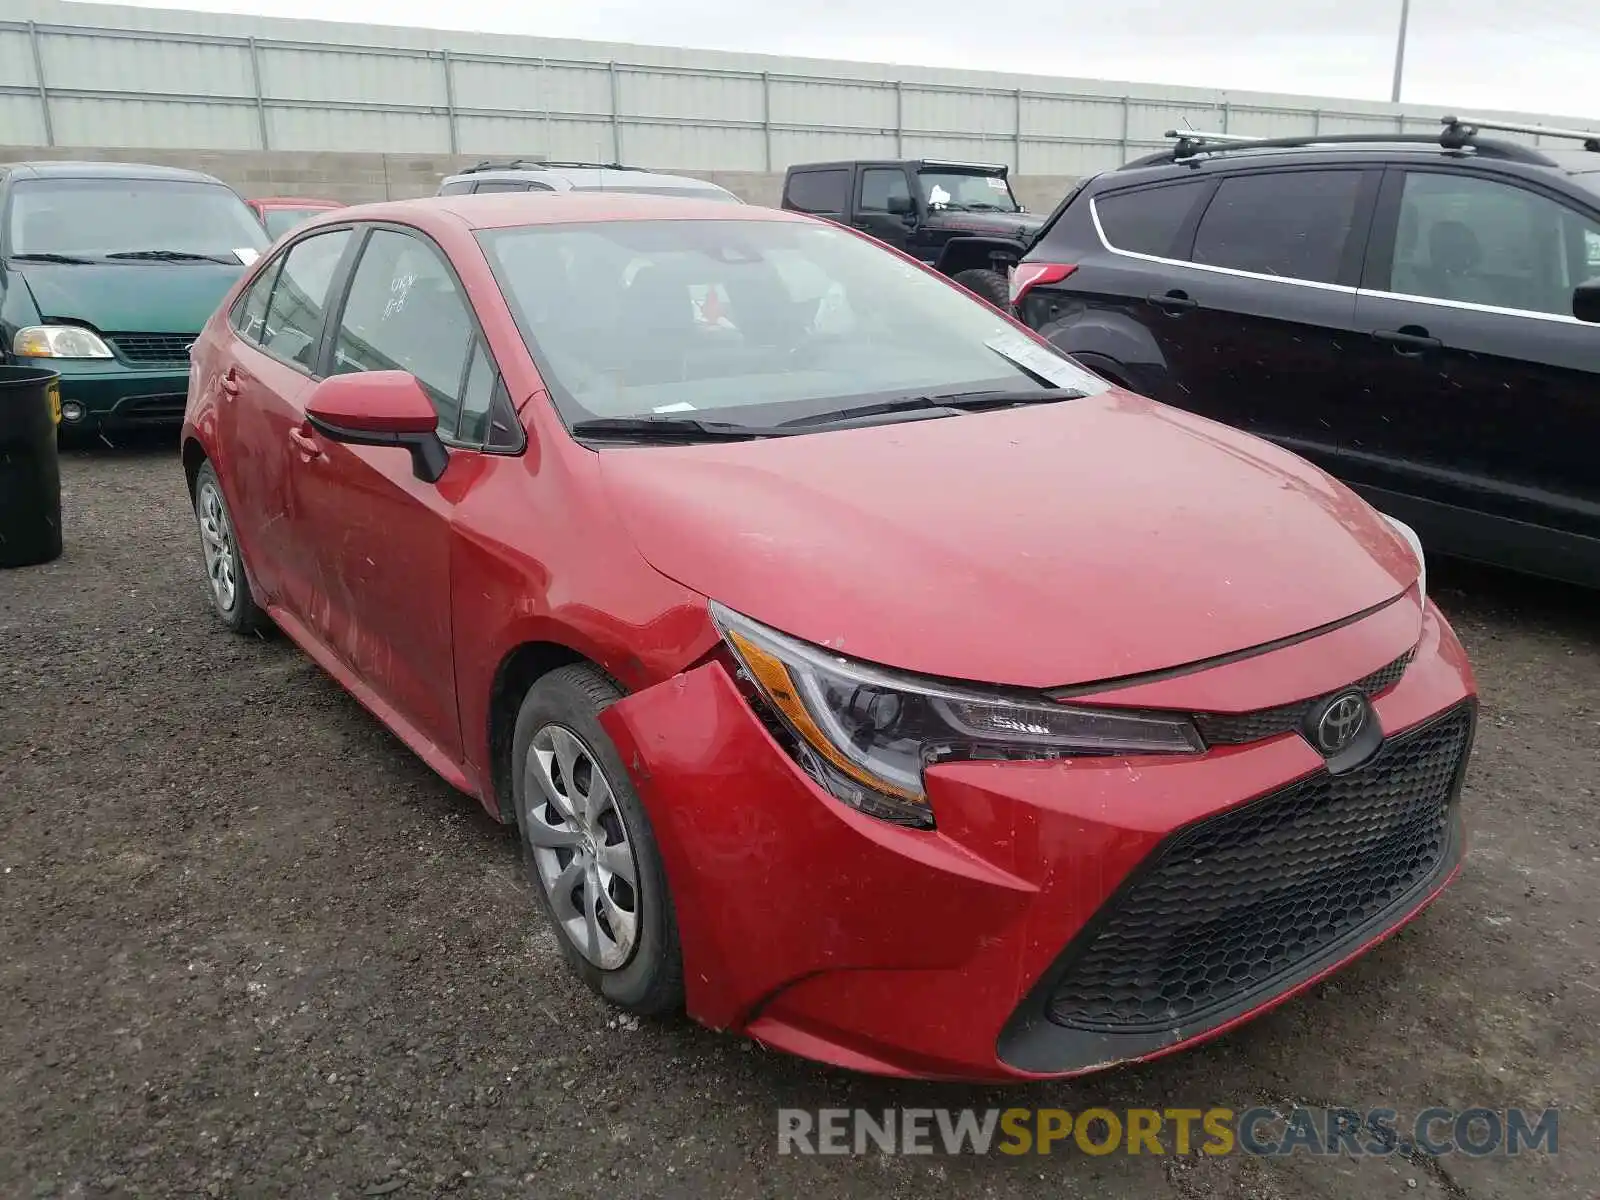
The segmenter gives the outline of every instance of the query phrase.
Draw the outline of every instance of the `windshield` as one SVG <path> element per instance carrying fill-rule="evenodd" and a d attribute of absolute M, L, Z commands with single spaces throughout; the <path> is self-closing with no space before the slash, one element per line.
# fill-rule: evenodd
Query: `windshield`
<path fill-rule="evenodd" d="M 533 226 L 481 232 L 479 237 L 543 375 L 568 421 L 677 413 L 751 424 L 819 414 L 873 398 L 992 389 L 1041 390 L 1038 370 L 1020 370 L 1016 360 L 1042 352 L 1053 383 L 1089 394 L 1107 385 L 1023 335 L 985 303 L 867 240 L 827 225 L 782 221 L 664 220 Z"/>
<path fill-rule="evenodd" d="M 268 235 L 274 240 L 304 221 L 329 210 L 323 207 L 307 207 L 305 208 L 267 208 L 264 214 L 264 222 Z"/>
<path fill-rule="evenodd" d="M 1019 208 L 1004 176 L 969 172 L 944 171 L 924 169 L 918 173 L 925 203 L 931 208 L 942 208 L 959 211 L 991 211 L 1018 212 Z"/>
<path fill-rule="evenodd" d="M 223 258 L 236 262 L 253 257 L 269 244 L 268 235 L 243 200 L 223 185 L 173 180 L 56 178 L 17 181 L 12 189 L 6 246 L 10 254 L 50 254 L 89 258 L 153 250 Z"/>

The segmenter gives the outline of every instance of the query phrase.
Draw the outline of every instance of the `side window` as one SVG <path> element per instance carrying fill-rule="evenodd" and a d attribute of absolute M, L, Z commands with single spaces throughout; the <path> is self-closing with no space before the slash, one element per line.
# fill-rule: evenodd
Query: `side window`
<path fill-rule="evenodd" d="M 284 262 L 281 254 L 265 266 L 236 302 L 232 324 L 241 337 L 259 345 L 265 341 L 266 317 L 273 286 Z"/>
<path fill-rule="evenodd" d="M 488 180 L 479 182 L 474 190 L 478 194 L 500 192 L 525 192 L 529 190 L 529 185 L 526 181 L 510 180 Z"/>
<path fill-rule="evenodd" d="M 522 442 L 518 424 L 502 378 L 483 341 L 479 339 L 474 345 L 463 386 L 460 419 L 457 437 L 462 442 L 497 449 L 514 449 Z"/>
<path fill-rule="evenodd" d="M 443 185 L 440 190 L 439 195 L 449 195 L 470 194 L 473 189 L 473 181 L 469 179 L 451 181 Z"/>
<path fill-rule="evenodd" d="M 1363 177 L 1361 171 L 1288 171 L 1232 176 L 1223 180 L 1199 224 L 1192 256 L 1194 262 L 1313 282 L 1335 282 L 1356 216 Z"/>
<path fill-rule="evenodd" d="M 1545 196 L 1511 184 L 1465 175 L 1408 171 L 1404 177 L 1388 291 L 1405 295 L 1459 301 L 1534 312 L 1571 315 L 1573 289 L 1595 273 L 1594 247 L 1600 242 L 1600 224 Z"/>
<path fill-rule="evenodd" d="M 335 340 L 335 373 L 369 370 L 403 370 L 419 379 L 438 412 L 440 434 L 455 438 L 468 359 L 477 334 L 465 297 L 437 251 L 418 237 L 381 228 L 370 235 L 356 268 Z"/>
<path fill-rule="evenodd" d="M 309 371 L 313 371 L 322 332 L 330 285 L 350 237 L 350 231 L 346 229 L 309 237 L 291 246 L 285 257 L 269 302 L 260 343 L 268 351 Z"/>
<path fill-rule="evenodd" d="M 1169 258 L 1177 255 L 1176 240 L 1193 207 L 1208 185 L 1204 181 L 1194 180 L 1181 183 L 1120 192 L 1094 198 L 1093 206 L 1106 240 L 1112 248 L 1135 253 Z"/>
<path fill-rule="evenodd" d="M 848 169 L 838 168 L 818 171 L 799 171 L 791 173 L 786 184 L 785 203 L 797 211 L 838 216 L 845 212 L 848 197 L 849 173 Z"/>
<path fill-rule="evenodd" d="M 909 201 L 911 194 L 904 172 L 899 169 L 864 169 L 861 177 L 859 211 L 890 213 L 889 200 L 896 197 Z"/>

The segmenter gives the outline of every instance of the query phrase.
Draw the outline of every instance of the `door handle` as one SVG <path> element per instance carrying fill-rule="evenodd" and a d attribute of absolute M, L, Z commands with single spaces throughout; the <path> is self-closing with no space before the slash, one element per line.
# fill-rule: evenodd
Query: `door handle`
<path fill-rule="evenodd" d="M 1150 302 L 1170 315 L 1177 316 L 1183 312 L 1197 307 L 1197 301 L 1189 297 L 1187 293 L 1180 289 L 1173 289 L 1161 295 L 1149 297 Z"/>
<path fill-rule="evenodd" d="M 1397 330 L 1379 330 L 1372 334 L 1375 340 L 1392 346 L 1397 354 L 1409 357 L 1417 357 L 1429 351 L 1441 348 L 1443 344 L 1440 339 L 1430 336 L 1425 328 L 1413 325 L 1406 325 Z"/>
<path fill-rule="evenodd" d="M 229 396 L 237 396 L 240 391 L 240 384 L 236 367 L 229 367 L 219 379 L 219 386 L 222 392 Z"/>
<path fill-rule="evenodd" d="M 289 438 L 304 459 L 308 460 L 323 456 L 322 448 L 315 437 L 308 428 L 293 428 L 289 432 Z"/>

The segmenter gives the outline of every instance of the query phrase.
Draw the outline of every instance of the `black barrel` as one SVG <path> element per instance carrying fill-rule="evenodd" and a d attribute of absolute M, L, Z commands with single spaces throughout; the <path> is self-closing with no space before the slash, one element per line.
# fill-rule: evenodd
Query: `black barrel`
<path fill-rule="evenodd" d="M 60 418 L 59 373 L 46 368 L 0 364 L 0 568 L 27 566 L 51 561 L 62 555 L 61 501 L 57 430 Z"/>

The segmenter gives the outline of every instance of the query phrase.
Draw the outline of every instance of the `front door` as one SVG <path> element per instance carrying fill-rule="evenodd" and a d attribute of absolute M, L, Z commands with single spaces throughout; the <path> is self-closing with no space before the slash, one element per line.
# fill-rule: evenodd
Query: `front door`
<path fill-rule="evenodd" d="M 1443 551 L 1569 574 L 1596 549 L 1600 535 L 1600 472 L 1594 465 L 1600 425 L 1600 328 L 1572 316 L 1573 290 L 1598 271 L 1593 250 L 1600 245 L 1600 211 L 1588 211 L 1518 180 L 1431 166 L 1388 171 L 1356 313 L 1362 336 L 1364 405 L 1350 425 L 1348 477 L 1417 525 L 1430 545 Z"/>
<path fill-rule="evenodd" d="M 909 248 L 920 257 L 925 257 L 913 247 L 908 247 L 909 237 L 915 223 L 908 211 L 914 203 L 906 171 L 900 167 L 863 167 L 857 173 L 854 225 L 876 239 L 903 251 Z"/>
<path fill-rule="evenodd" d="M 451 611 L 451 566 L 457 477 L 472 471 L 475 451 L 461 446 L 457 435 L 462 407 L 487 409 L 471 397 L 490 386 L 494 372 L 481 369 L 481 340 L 463 292 L 440 252 L 420 234 L 376 227 L 362 246 L 332 339 L 330 371 L 402 370 L 418 378 L 439 412 L 441 437 L 453 446 L 445 476 L 433 484 L 415 478 L 408 453 L 390 448 L 338 444 L 316 436 L 295 478 L 296 514 L 308 531 L 300 540 L 315 556 L 318 588 L 314 610 L 317 634 L 395 714 L 451 762 L 461 759 L 461 739 L 456 701 Z"/>

